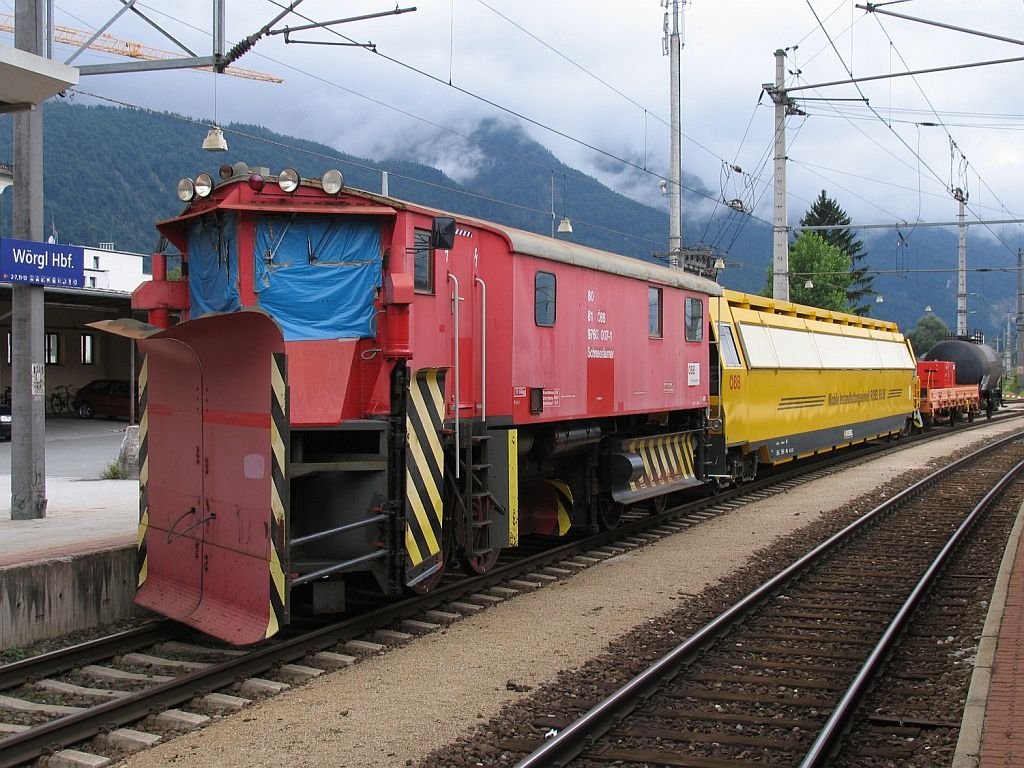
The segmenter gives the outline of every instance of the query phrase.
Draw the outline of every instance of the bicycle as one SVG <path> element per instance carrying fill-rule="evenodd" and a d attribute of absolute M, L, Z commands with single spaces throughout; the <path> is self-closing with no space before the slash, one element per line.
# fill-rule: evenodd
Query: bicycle
<path fill-rule="evenodd" d="M 75 397 L 76 391 L 69 385 L 58 385 L 54 390 L 50 398 L 50 409 L 53 414 L 59 414 L 65 412 L 71 413 L 75 411 Z"/>

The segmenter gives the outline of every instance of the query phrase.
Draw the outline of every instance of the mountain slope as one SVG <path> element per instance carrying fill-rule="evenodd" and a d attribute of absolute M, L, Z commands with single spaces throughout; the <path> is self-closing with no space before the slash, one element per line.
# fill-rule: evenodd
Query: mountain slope
<path fill-rule="evenodd" d="M 655 209 L 608 188 L 593 178 L 565 165 L 513 123 L 495 120 L 482 123 L 469 137 L 460 137 L 443 150 L 458 159 L 460 181 L 415 159 L 429 155 L 428 147 L 409 147 L 397 158 L 377 161 L 354 157 L 317 143 L 277 134 L 255 125 L 228 125 L 229 152 L 212 154 L 200 149 L 206 127 L 171 116 L 115 107 L 79 105 L 56 100 L 44 107 L 44 205 L 47 237 L 54 228 L 60 241 L 93 245 L 112 241 L 118 249 L 148 253 L 158 241 L 153 222 L 172 216 L 182 208 L 174 193 L 178 179 L 206 170 L 216 177 L 219 164 L 240 160 L 276 171 L 291 166 L 306 176 L 318 176 L 329 167 L 341 169 L 349 186 L 380 192 L 383 169 L 389 173 L 389 193 L 397 198 L 547 234 L 565 213 L 574 221 L 571 241 L 651 260 L 666 249 L 668 225 L 667 205 Z M 872 314 L 912 328 L 928 305 L 955 329 L 956 231 L 921 228 L 906 237 L 911 246 L 896 248 L 893 233 L 863 235 L 871 268 L 881 271 L 874 284 L 886 300 L 873 308 Z M 684 176 L 684 200 L 683 232 L 687 246 L 703 240 L 727 248 L 730 267 L 720 274 L 722 284 L 742 291 L 761 291 L 771 259 L 771 227 L 708 200 L 717 197 L 696 178 Z M 1006 314 L 1015 308 L 1015 279 L 1007 272 L 970 273 L 970 305 L 978 310 L 969 324 L 991 335 L 1005 328 Z M 1015 269 L 1015 255 L 976 228 L 971 230 L 968 261 L 971 268 Z M 0 159 L 10 155 L 12 117 L 0 116 Z M 624 172 L 622 181 L 636 188 L 657 188 L 656 177 Z M 3 232 L 10 232 L 10 193 L 0 198 Z"/>

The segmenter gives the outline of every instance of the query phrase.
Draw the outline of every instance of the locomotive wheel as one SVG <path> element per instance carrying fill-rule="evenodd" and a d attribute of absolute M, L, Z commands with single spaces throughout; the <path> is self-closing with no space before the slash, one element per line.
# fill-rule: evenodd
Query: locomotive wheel
<path fill-rule="evenodd" d="M 489 550 L 483 554 L 475 556 L 466 556 L 462 557 L 464 569 L 472 574 L 483 574 L 488 572 L 494 567 L 498 560 L 500 555 L 500 549 L 495 548 Z"/>
<path fill-rule="evenodd" d="M 663 513 L 667 507 L 668 501 L 668 494 L 662 494 L 664 495 L 657 496 L 648 500 L 647 504 L 649 514 L 656 515 Z"/>
<path fill-rule="evenodd" d="M 616 529 L 620 523 L 625 506 L 617 502 L 610 498 L 602 498 L 597 501 L 597 510 L 598 522 L 601 529 L 606 531 Z"/>

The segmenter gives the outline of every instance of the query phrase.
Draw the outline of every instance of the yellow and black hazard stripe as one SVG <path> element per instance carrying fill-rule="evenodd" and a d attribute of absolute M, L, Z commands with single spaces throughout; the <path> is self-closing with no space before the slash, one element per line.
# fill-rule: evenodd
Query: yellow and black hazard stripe
<path fill-rule="evenodd" d="M 270 383 L 270 424 L 271 500 L 270 540 L 268 548 L 269 580 L 269 615 L 265 638 L 273 636 L 288 619 L 288 595 L 285 571 L 287 564 L 287 554 L 284 550 L 289 504 L 289 485 L 286 473 L 289 430 L 287 395 L 286 357 L 284 353 L 273 353 L 271 362 Z"/>
<path fill-rule="evenodd" d="M 571 513 L 573 508 L 574 502 L 572 491 L 566 483 L 556 479 L 546 479 L 544 482 L 554 489 L 556 496 L 556 511 L 558 530 L 558 536 L 565 536 L 571 526 Z"/>
<path fill-rule="evenodd" d="M 139 491 L 140 495 L 139 508 L 139 523 L 137 537 L 137 555 L 136 559 L 137 575 L 137 587 L 141 588 L 148 576 L 148 555 L 146 538 L 149 524 L 148 489 L 149 470 L 148 459 L 148 435 L 149 429 L 148 406 L 148 356 L 143 356 L 138 383 L 138 387 L 141 417 L 139 427 Z"/>
<path fill-rule="evenodd" d="M 418 371 L 411 377 L 406 413 L 406 510 L 405 547 L 409 565 L 415 569 L 427 560 L 442 557 L 443 521 L 444 453 L 441 437 L 444 415 L 445 369 L 432 368 Z"/>
<path fill-rule="evenodd" d="M 662 485 L 675 484 L 684 481 L 696 479 L 694 451 L 693 442 L 689 433 L 674 434 L 628 441 L 625 447 L 627 451 L 637 454 L 642 459 L 643 473 L 628 484 L 631 492 Z"/>

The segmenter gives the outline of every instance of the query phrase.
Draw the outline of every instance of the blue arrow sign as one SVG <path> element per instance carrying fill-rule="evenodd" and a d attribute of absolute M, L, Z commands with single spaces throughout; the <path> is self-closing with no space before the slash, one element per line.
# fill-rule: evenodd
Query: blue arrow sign
<path fill-rule="evenodd" d="M 21 240 L 9 238 L 0 238 L 0 282 L 25 283 L 54 287 L 80 288 L 84 287 L 84 247 Z"/>

